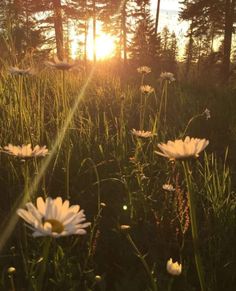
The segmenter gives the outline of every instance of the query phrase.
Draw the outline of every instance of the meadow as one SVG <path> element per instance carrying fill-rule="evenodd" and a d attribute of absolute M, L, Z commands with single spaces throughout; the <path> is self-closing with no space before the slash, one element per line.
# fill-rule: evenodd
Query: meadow
<path fill-rule="evenodd" d="M 52 66 L 41 65 L 32 72 L 9 71 L 9 65 L 2 65 L 0 80 L 0 218 L 1 222 L 0 249 L 0 290 L 24 290 L 47 291 L 51 290 L 110 291 L 206 291 L 235 291 L 236 279 L 235 267 L 236 257 L 236 212 L 235 175 L 236 149 L 235 80 L 226 86 L 209 81 L 207 74 L 194 80 L 188 80 L 180 69 L 174 76 L 164 74 L 156 68 L 151 68 L 151 72 L 139 71 L 134 66 L 124 70 L 111 65 L 99 63 L 86 69 L 80 67 L 62 70 Z M 54 236 L 49 232 L 40 237 L 33 237 L 32 233 L 37 228 L 17 215 L 17 209 L 24 209 L 27 202 L 35 204 L 38 197 L 69 200 L 70 205 L 80 205 L 86 216 L 86 222 L 92 222 L 80 233 L 62 236 L 62 230 L 52 217 L 46 221 L 41 218 L 42 223 L 54 227 Z M 158 154 L 161 150 L 158 145 L 177 140 L 186 140 L 187 136 L 210 142 L 195 155 L 196 147 L 191 148 L 192 154 L 171 159 Z M 45 146 L 49 153 L 31 155 L 27 152 L 16 155 L 5 147 L 9 144 L 20 146 L 27 144 Z M 188 146 L 179 149 L 184 153 L 188 152 Z M 170 258 L 179 264 L 171 265 Z"/>

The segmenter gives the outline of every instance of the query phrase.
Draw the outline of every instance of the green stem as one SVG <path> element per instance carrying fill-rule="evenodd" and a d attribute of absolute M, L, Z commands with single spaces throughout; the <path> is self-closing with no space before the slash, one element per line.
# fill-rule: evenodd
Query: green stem
<path fill-rule="evenodd" d="M 145 119 L 146 109 L 147 98 L 147 94 L 145 94 L 144 97 L 144 101 L 142 113 L 143 117 L 142 115 L 142 122 L 141 126 L 143 126 L 139 129 L 143 130 L 144 128 Z"/>
<path fill-rule="evenodd" d="M 24 142 L 24 132 L 23 115 L 23 91 L 22 87 L 23 81 L 23 77 L 19 76 L 18 85 L 18 99 L 19 105 L 18 103 L 19 111 L 20 122 L 21 130 L 21 138 L 23 144 Z"/>
<path fill-rule="evenodd" d="M 127 234 L 127 238 L 131 245 L 135 251 L 137 256 L 141 261 L 150 279 L 151 284 L 152 288 L 153 291 L 157 291 L 158 290 L 157 287 L 156 281 L 153 276 L 152 273 L 152 272 L 149 267 L 144 257 L 139 250 L 133 240 L 131 236 L 129 235 L 131 234 Z"/>
<path fill-rule="evenodd" d="M 43 250 L 43 259 L 41 268 L 39 276 L 38 288 L 37 291 L 42 291 L 46 289 L 43 289 L 45 273 L 46 273 L 47 263 L 49 252 L 51 242 L 51 238 L 49 237 L 48 236 L 45 240 Z"/>
<path fill-rule="evenodd" d="M 182 139 L 184 137 L 190 125 L 193 121 L 199 117 L 203 116 L 201 115 L 203 114 L 199 114 L 194 116 L 188 121 L 188 122 L 184 131 L 182 135 Z"/>
<path fill-rule="evenodd" d="M 23 176 L 24 174 L 24 203 L 28 201 L 29 201 L 29 186 L 30 182 L 29 171 L 29 166 L 28 162 L 30 162 L 26 160 L 24 163 Z"/>
<path fill-rule="evenodd" d="M 95 237 L 96 235 L 96 231 L 98 227 L 101 217 L 101 216 L 103 209 L 104 208 L 100 207 L 92 225 L 90 233 L 90 236 L 88 244 L 88 253 L 86 258 L 82 269 L 82 273 L 85 274 L 87 270 L 89 264 L 94 254 L 94 250 L 93 246 Z M 72 246 L 71 250 L 76 245 L 77 241 L 77 239 Z"/>
<path fill-rule="evenodd" d="M 10 283 L 11 287 L 11 291 L 16 291 L 14 281 L 13 279 L 13 275 L 9 275 Z"/>
<path fill-rule="evenodd" d="M 141 91 L 140 104 L 140 130 L 143 130 L 143 125 L 142 121 L 143 113 L 143 94 Z"/>
<path fill-rule="evenodd" d="M 160 127 L 161 114 L 163 103 L 164 96 L 165 92 L 164 86 L 163 86 L 161 95 L 159 109 L 157 123 L 157 132 L 159 131 Z"/>
<path fill-rule="evenodd" d="M 63 105 L 64 108 L 63 109 L 66 113 L 67 107 L 66 93 L 66 89 L 65 76 L 65 72 L 63 69 L 62 74 L 62 91 Z"/>
<path fill-rule="evenodd" d="M 174 277 L 172 276 L 169 282 L 168 287 L 168 291 L 171 291 L 172 289 L 173 284 L 174 280 Z"/>
<path fill-rule="evenodd" d="M 189 205 L 190 215 L 191 225 L 192 237 L 193 241 L 194 253 L 196 267 L 199 279 L 201 288 L 201 291 L 206 291 L 206 287 L 204 278 L 204 274 L 202 262 L 200 254 L 199 245 L 199 239 L 198 232 L 196 215 L 195 204 L 193 193 L 193 187 L 191 179 L 191 170 L 190 172 L 188 161 L 184 161 L 182 162 L 183 166 L 185 175 L 185 179 L 187 184 L 188 195 Z"/>
<path fill-rule="evenodd" d="M 71 152 L 71 148 L 70 146 L 67 153 L 66 166 L 66 195 L 69 200 L 70 197 L 70 164 Z"/>
<path fill-rule="evenodd" d="M 140 130 L 144 129 L 143 128 L 142 120 L 143 112 L 143 94 L 141 90 L 140 101 Z M 141 83 L 140 90 L 143 85 L 144 83 L 144 78 L 145 74 L 142 74 L 141 81 Z"/>
<path fill-rule="evenodd" d="M 165 82 L 164 85 L 164 131 L 166 134 L 166 117 L 167 113 L 166 115 L 167 108 L 168 92 L 168 80 L 163 81 Z"/>

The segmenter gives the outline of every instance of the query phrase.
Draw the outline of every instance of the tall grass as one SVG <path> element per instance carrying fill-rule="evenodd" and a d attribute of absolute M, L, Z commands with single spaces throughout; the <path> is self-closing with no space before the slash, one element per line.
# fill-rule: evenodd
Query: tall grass
<path fill-rule="evenodd" d="M 44 69 L 33 76 L 10 76 L 6 65 L 1 74 L 0 85 L 0 139 L 2 147 L 9 143 L 18 144 L 26 143 L 45 145 L 52 150 L 60 132 L 62 137 L 57 144 L 56 151 L 51 157 L 32 196 L 29 190 L 42 169 L 43 160 L 20 161 L 2 153 L 0 157 L 0 182 L 1 188 L 0 205 L 1 231 L 5 229 L 6 224 L 15 210 L 12 205 L 27 192 L 26 200 L 34 200 L 39 195 L 55 197 L 59 195 L 86 210 L 87 219 L 93 223 L 87 237 L 70 237 L 53 240 L 47 245 L 42 239 L 33 239 L 29 231 L 20 221 L 13 230 L 1 251 L 0 262 L 2 273 L 0 284 L 1 290 L 7 290 L 14 283 L 16 290 L 154 290 L 167 290 L 171 277 L 166 271 L 166 262 L 171 257 L 183 263 L 183 274 L 174 280 L 171 290 L 200 290 L 194 263 L 194 256 L 190 228 L 189 205 L 183 170 L 178 164 L 173 165 L 154 154 L 158 143 L 181 137 L 190 119 L 203 111 L 207 106 L 211 111 L 212 119 L 208 121 L 203 117 L 197 118 L 188 126 L 186 133 L 196 137 L 205 137 L 210 139 L 210 146 L 207 152 L 191 169 L 194 173 L 194 193 L 196 201 L 196 214 L 199 230 L 200 249 L 207 282 L 207 290 L 221 290 L 222 286 L 227 286 L 227 290 L 233 290 L 236 282 L 233 262 L 236 258 L 235 247 L 235 210 L 236 204 L 234 188 L 231 179 L 233 169 L 228 168 L 234 152 L 230 146 L 230 157 L 224 159 L 225 143 L 221 146 L 219 136 L 212 130 L 215 124 L 220 124 L 219 113 L 216 100 L 205 102 L 194 89 L 188 88 L 180 82 L 165 84 L 164 90 L 147 75 L 143 81 L 152 85 L 157 93 L 144 96 L 140 95 L 140 76 L 132 77 L 135 81 L 120 77 L 98 66 L 88 82 L 88 75 L 83 72 L 63 72 Z M 130 133 L 132 128 L 149 130 L 157 134 L 149 139 L 137 138 Z M 127 238 L 119 229 L 123 223 L 132 226 Z M 176 192 L 167 192 L 162 189 L 164 183 L 172 183 Z M 17 271 L 8 278 L 7 268 L 13 265 Z M 75 108 L 73 107 L 80 95 L 80 99 Z M 73 116 L 68 120 L 73 108 Z"/>

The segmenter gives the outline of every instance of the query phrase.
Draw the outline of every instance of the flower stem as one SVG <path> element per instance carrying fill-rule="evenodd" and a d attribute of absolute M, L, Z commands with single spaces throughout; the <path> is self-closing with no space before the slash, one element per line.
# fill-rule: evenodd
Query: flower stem
<path fill-rule="evenodd" d="M 168 287 L 168 291 L 171 291 L 172 290 L 172 286 L 174 281 L 174 277 L 172 276 L 169 282 Z"/>
<path fill-rule="evenodd" d="M 151 271 L 145 259 L 145 256 L 141 254 L 141 253 L 137 247 L 129 233 L 127 233 L 127 238 L 134 250 L 137 256 L 141 261 L 150 279 L 151 284 L 152 288 L 152 291 L 158 291 L 156 281 L 153 276 Z"/>
<path fill-rule="evenodd" d="M 167 108 L 168 92 L 168 80 L 165 80 L 164 83 L 164 131 L 166 134 L 166 120 L 167 116 L 165 115 L 167 115 L 166 111 L 167 113 Z"/>
<path fill-rule="evenodd" d="M 162 91 L 160 99 L 159 109 L 158 113 L 157 126 L 157 133 L 160 128 L 160 124 L 161 114 L 163 104 L 163 100 L 165 97 L 165 89 L 163 85 L 162 90 Z M 165 103 L 165 100 L 164 101 Z"/>
<path fill-rule="evenodd" d="M 16 291 L 16 290 L 14 282 L 13 275 L 9 275 L 10 283 L 11 287 L 11 291 Z"/>
<path fill-rule="evenodd" d="M 206 291 L 206 287 L 205 283 L 203 267 L 199 248 L 199 240 L 197 224 L 196 215 L 195 203 L 193 194 L 193 187 L 191 179 L 191 170 L 190 172 L 188 161 L 184 161 L 182 162 L 183 166 L 185 175 L 185 179 L 187 184 L 188 196 L 190 214 L 191 226 L 192 235 L 194 251 L 195 262 L 199 280 L 201 288 L 201 291 Z"/>
<path fill-rule="evenodd" d="M 43 287 L 44 283 L 44 279 L 46 270 L 47 264 L 49 253 L 50 246 L 51 242 L 51 238 L 49 237 L 50 238 L 46 238 L 44 242 L 43 253 L 43 259 L 41 268 L 39 276 L 38 288 L 37 291 L 41 291 L 46 290 Z"/>

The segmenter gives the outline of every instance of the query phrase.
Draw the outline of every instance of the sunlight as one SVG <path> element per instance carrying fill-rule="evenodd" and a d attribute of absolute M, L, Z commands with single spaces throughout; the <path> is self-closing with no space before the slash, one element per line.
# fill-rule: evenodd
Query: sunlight
<path fill-rule="evenodd" d="M 97 37 L 96 42 L 96 50 L 97 60 L 106 59 L 113 57 L 115 53 L 115 39 L 112 37 L 104 33 L 102 33 Z M 93 59 L 93 41 L 91 40 L 89 40 L 87 48 L 88 56 L 89 59 Z"/>
<path fill-rule="evenodd" d="M 96 54 L 97 60 L 102 60 L 111 58 L 115 55 L 116 47 L 116 38 L 107 34 L 102 31 L 101 23 L 98 20 L 97 24 L 97 28 L 96 49 Z M 71 47 L 71 55 L 72 59 L 76 59 L 82 51 L 84 49 L 79 47 L 79 42 L 84 40 L 82 39 L 76 34 L 75 28 L 74 30 L 73 26 L 70 31 Z M 89 60 L 93 60 L 93 35 L 92 20 L 90 20 L 89 23 L 88 35 L 87 40 L 87 55 Z"/>
<path fill-rule="evenodd" d="M 80 40 L 74 29 L 74 28 L 70 30 L 71 46 L 70 50 L 71 56 L 72 59 L 74 60 L 78 58 L 79 52 L 79 42 Z"/>

